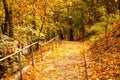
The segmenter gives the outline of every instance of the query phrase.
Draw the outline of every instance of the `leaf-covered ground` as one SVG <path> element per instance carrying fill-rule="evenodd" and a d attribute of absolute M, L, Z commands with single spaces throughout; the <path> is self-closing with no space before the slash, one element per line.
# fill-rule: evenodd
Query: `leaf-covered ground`
<path fill-rule="evenodd" d="M 41 61 L 39 60 L 36 62 L 34 68 L 32 65 L 23 75 L 23 80 L 85 80 L 88 78 L 89 78 L 88 80 L 120 80 L 120 21 L 119 23 L 113 26 L 113 30 L 112 30 L 105 35 L 94 45 L 88 46 L 87 42 L 83 43 L 84 42 L 78 42 L 72 41 L 74 42 L 66 41 L 62 41 L 61 45 L 59 47 L 52 51 L 45 52 L 44 55 L 44 61 Z M 40 58 L 40 56 L 36 56 L 36 59 Z M 89 50 L 87 49 L 90 47 L 91 47 Z M 106 39 L 107 36 L 107 41 Z M 86 60 L 86 65 L 85 63 Z M 86 75 L 87 73 L 87 77 Z"/>
<path fill-rule="evenodd" d="M 120 80 L 120 22 L 119 22 L 115 25 L 113 25 L 113 30 L 112 30 L 105 35 L 94 45 L 93 44 L 89 50 L 85 49 L 87 48 L 82 43 L 78 42 L 69 42 L 67 41 L 63 42 L 61 46 L 52 52 L 51 53 L 43 62 L 37 62 L 35 67 L 31 67 L 24 75 L 24 80 L 62 80 L 85 80 L 87 79 L 86 74 L 86 72 L 87 71 L 88 78 L 91 80 Z M 87 66 L 86 64 L 85 66 L 84 55 L 85 53 L 86 55 Z M 85 71 L 85 68 L 88 70 Z"/>
<path fill-rule="evenodd" d="M 91 54 L 90 56 L 94 63 L 90 65 L 90 67 L 93 73 L 91 76 L 92 80 L 95 80 L 97 78 L 99 80 L 120 80 L 120 22 L 116 23 L 118 24 L 113 25 L 113 30 L 112 30 L 105 35 L 98 41 L 97 40 L 97 44 L 96 45 L 92 45 L 91 49 L 90 47 Z"/>
<path fill-rule="evenodd" d="M 48 51 L 48 55 L 50 52 L 51 54 L 44 59 L 45 60 L 41 62 L 41 61 L 36 62 L 35 66 L 33 67 L 31 66 L 23 76 L 23 80 L 84 80 L 86 79 L 85 66 L 84 58 L 84 54 L 80 53 L 83 51 L 83 45 L 78 42 L 74 42 L 64 41 L 56 50 L 49 52 Z"/>

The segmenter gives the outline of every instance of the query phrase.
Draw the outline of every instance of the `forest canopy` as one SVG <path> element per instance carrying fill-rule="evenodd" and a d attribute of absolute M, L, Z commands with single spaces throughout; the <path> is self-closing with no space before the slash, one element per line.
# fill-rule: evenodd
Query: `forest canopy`
<path fill-rule="evenodd" d="M 22 48 L 27 45 L 31 44 L 32 42 L 39 41 L 39 43 L 42 43 L 47 41 L 58 35 L 59 35 L 60 39 L 63 40 L 67 40 L 71 41 L 85 39 L 83 38 L 88 38 L 94 43 L 100 39 L 103 33 L 104 34 L 105 34 L 113 28 L 110 26 L 120 20 L 120 0 L 0 0 L 0 58 L 1 58 L 14 52 L 18 50 L 21 47 L 17 48 L 18 44 L 20 44 Z M 1 73 L 4 69 L 3 67 L 7 65 L 8 61 L 4 65 L 1 61 L 0 66 L 0 76 L 5 73 Z"/>
<path fill-rule="evenodd" d="M 54 36 L 55 35 L 60 35 L 61 37 L 61 38 L 69 40 L 76 40 L 83 36 L 84 35 L 82 35 L 85 31 L 87 27 L 88 29 L 96 24 L 102 23 L 103 24 L 99 26 L 103 26 L 107 24 L 107 20 L 108 22 L 110 21 L 109 18 L 112 18 L 111 24 L 114 20 L 118 20 L 119 16 L 119 11 L 120 7 L 119 2 L 118 0 L 107 0 L 109 1 L 103 0 L 96 0 L 98 1 L 90 0 L 46 0 L 42 1 L 38 0 L 29 0 L 31 1 L 25 0 L 1 0 L 0 3 L 0 18 L 1 32 L 0 30 L 1 35 L 6 35 L 8 36 L 16 39 L 16 36 L 21 38 L 22 36 L 22 39 L 26 37 L 24 36 L 29 36 L 26 34 L 30 34 L 31 31 L 34 35 L 34 36 L 38 36 L 39 33 L 43 33 L 48 39 Z M 52 33 L 49 35 L 47 34 Z M 17 33 L 16 31 L 17 29 Z"/>

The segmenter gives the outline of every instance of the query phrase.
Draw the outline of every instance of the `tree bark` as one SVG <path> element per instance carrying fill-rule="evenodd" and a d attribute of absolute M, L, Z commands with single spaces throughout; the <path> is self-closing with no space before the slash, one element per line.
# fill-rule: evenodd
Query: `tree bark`
<path fill-rule="evenodd" d="M 4 33 L 5 35 L 9 35 L 8 29 L 9 27 L 9 20 L 10 22 L 9 17 L 9 12 L 8 5 L 6 1 L 7 0 L 3 0 L 3 2 L 5 13 L 5 20 L 4 29 Z"/>
<path fill-rule="evenodd" d="M 9 12 L 9 28 L 10 26 L 9 31 L 9 37 L 13 37 L 13 30 L 12 17 L 12 7 L 10 7 Z"/>
<path fill-rule="evenodd" d="M 62 32 L 63 31 L 59 30 L 59 36 L 62 41 L 64 39 L 63 36 Z"/>
<path fill-rule="evenodd" d="M 73 38 L 73 29 L 71 27 L 69 31 L 70 37 L 69 41 L 70 40 L 71 41 L 75 40 Z"/>
<path fill-rule="evenodd" d="M 42 22 L 42 27 L 41 25 L 40 32 L 41 32 L 44 26 L 44 25 L 46 18 L 45 19 L 46 15 L 46 3 L 47 5 L 46 1 L 43 7 L 44 9 L 44 14 Z"/>
<path fill-rule="evenodd" d="M 118 8 L 120 11 L 120 0 L 118 0 Z"/>
<path fill-rule="evenodd" d="M 4 26 L 4 22 L 2 25 L 0 25 L 1 26 L 2 34 L 5 34 Z"/>
<path fill-rule="evenodd" d="M 11 4 L 9 8 L 6 0 L 3 0 L 3 2 L 5 13 L 5 20 L 4 27 L 1 28 L 4 30 L 3 34 L 10 36 L 8 37 L 13 37 L 13 31 L 12 18 L 12 8 Z"/>
<path fill-rule="evenodd" d="M 114 13 L 114 15 L 117 11 L 118 5 L 117 7 L 117 2 L 114 0 L 105 0 L 105 2 L 106 8 L 108 13 Z"/>

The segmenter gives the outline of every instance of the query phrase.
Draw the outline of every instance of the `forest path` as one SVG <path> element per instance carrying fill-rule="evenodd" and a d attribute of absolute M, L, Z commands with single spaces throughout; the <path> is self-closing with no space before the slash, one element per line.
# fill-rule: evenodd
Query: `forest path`
<path fill-rule="evenodd" d="M 85 65 L 84 54 L 81 52 L 84 51 L 84 45 L 82 43 L 73 41 L 62 41 L 61 45 L 55 50 L 48 53 L 52 53 L 50 55 L 46 57 L 44 61 L 40 61 L 36 62 L 34 67 L 31 66 L 27 71 L 24 75 L 23 73 L 23 80 L 83 80 L 87 79 L 85 77 L 86 74 L 85 69 Z"/>

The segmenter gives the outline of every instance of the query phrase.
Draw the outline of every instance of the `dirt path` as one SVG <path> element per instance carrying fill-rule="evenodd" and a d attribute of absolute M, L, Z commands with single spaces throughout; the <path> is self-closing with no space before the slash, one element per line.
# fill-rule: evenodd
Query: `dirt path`
<path fill-rule="evenodd" d="M 35 67 L 30 67 L 27 72 L 23 75 L 23 80 L 86 80 L 85 74 L 86 75 L 85 69 L 84 54 L 80 53 L 83 51 L 84 47 L 80 42 L 75 42 L 63 41 L 62 44 L 55 50 L 48 53 L 52 53 L 48 55 L 50 56 L 46 56 L 43 62 L 40 61 L 35 64 Z"/>

